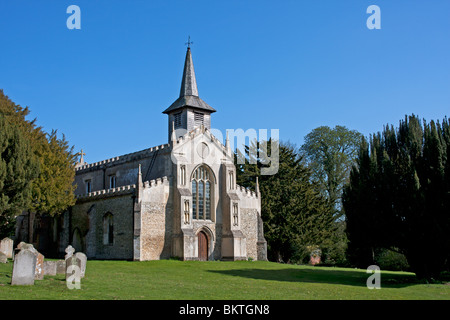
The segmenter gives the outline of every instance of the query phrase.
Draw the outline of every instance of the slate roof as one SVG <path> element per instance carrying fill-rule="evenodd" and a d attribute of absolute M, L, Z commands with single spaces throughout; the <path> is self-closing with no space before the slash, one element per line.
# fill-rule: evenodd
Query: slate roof
<path fill-rule="evenodd" d="M 216 112 L 216 110 L 210 106 L 199 97 L 194 68 L 191 51 L 189 47 L 188 47 L 186 55 L 184 68 L 181 87 L 180 94 L 179 98 L 166 109 L 163 113 L 167 114 L 172 112 L 172 111 L 186 107 L 190 107 L 199 109 L 207 111 L 211 113 Z"/>

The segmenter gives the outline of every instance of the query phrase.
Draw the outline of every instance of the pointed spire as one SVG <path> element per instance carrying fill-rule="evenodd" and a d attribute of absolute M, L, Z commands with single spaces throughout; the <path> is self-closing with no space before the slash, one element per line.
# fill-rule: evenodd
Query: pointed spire
<path fill-rule="evenodd" d="M 183 73 L 180 94 L 179 98 L 168 107 L 163 113 L 168 114 L 180 109 L 188 107 L 198 109 L 209 114 L 217 111 L 210 106 L 198 96 L 198 92 L 195 73 L 194 69 L 192 56 L 191 51 L 189 46 L 187 49 L 184 68 Z M 170 134 L 169 137 L 170 140 Z"/>
<path fill-rule="evenodd" d="M 197 96 L 198 98 L 198 92 L 193 62 L 190 47 L 189 48 L 188 46 L 186 55 L 184 68 L 180 93 L 180 97 L 189 96 Z"/>

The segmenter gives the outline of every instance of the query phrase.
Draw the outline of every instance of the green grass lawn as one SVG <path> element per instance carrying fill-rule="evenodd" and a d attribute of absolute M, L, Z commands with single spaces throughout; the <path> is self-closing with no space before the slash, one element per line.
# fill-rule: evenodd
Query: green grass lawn
<path fill-rule="evenodd" d="M 194 299 L 207 300 L 222 299 L 227 300 L 272 299 L 276 300 L 309 299 L 390 299 L 450 299 L 450 284 L 428 284 L 417 281 L 414 274 L 399 272 L 381 272 L 381 289 L 369 290 L 366 286 L 366 281 L 369 276 L 364 270 L 291 265 L 254 261 L 230 262 L 209 262 L 166 260 L 142 262 L 120 261 L 97 261 L 91 260 L 87 262 L 86 276 L 81 281 L 81 290 L 68 290 L 64 275 L 52 276 L 45 276 L 44 280 L 36 280 L 34 286 L 10 286 L 13 263 L 0 264 L 0 299 L 164 299 L 174 300 L 181 299 Z"/>

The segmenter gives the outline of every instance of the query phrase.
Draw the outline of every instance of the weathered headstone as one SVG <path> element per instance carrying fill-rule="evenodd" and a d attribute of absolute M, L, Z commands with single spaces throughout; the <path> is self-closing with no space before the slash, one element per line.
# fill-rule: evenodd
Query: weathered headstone
<path fill-rule="evenodd" d="M 8 258 L 12 258 L 13 256 L 13 245 L 14 241 L 12 239 L 5 237 L 0 243 L 0 252 L 3 252 L 6 256 Z"/>
<path fill-rule="evenodd" d="M 72 270 L 68 267 L 74 266 L 78 267 L 81 272 L 81 261 L 78 257 L 74 256 L 71 256 L 65 260 L 66 262 L 66 280 L 73 274 Z"/>
<path fill-rule="evenodd" d="M 78 252 L 74 254 L 79 260 L 80 258 L 81 264 L 81 277 L 84 278 L 85 274 L 87 260 L 87 256 L 83 253 L 82 252 Z"/>
<path fill-rule="evenodd" d="M 14 258 L 14 263 L 13 268 L 11 285 L 34 285 L 36 265 L 36 256 L 34 252 L 28 249 L 22 249 Z"/>
<path fill-rule="evenodd" d="M 44 275 L 49 275 L 53 276 L 57 274 L 57 266 L 56 261 L 44 261 L 43 267 L 44 273 Z"/>
<path fill-rule="evenodd" d="M 2 252 L 0 252 L 0 263 L 6 263 L 8 262 L 6 254 L 5 254 Z"/>
<path fill-rule="evenodd" d="M 16 248 L 20 250 L 22 249 L 22 246 L 28 244 L 25 242 L 21 241 L 17 246 Z"/>
<path fill-rule="evenodd" d="M 33 245 L 28 243 L 22 242 L 20 242 L 16 248 L 21 250 L 19 251 L 25 250 L 29 250 L 35 254 L 36 259 L 35 268 L 36 268 L 35 273 L 35 280 L 43 280 L 44 274 L 43 266 L 44 260 L 45 257 L 35 249 Z"/>
<path fill-rule="evenodd" d="M 81 289 L 81 260 L 74 255 L 73 256 L 66 259 L 66 285 L 68 289 Z"/>
<path fill-rule="evenodd" d="M 64 260 L 57 260 L 56 263 L 56 274 L 65 274 L 66 272 L 66 261 Z"/>
<path fill-rule="evenodd" d="M 65 258 L 66 260 L 70 257 L 72 257 L 74 252 L 75 252 L 75 250 L 70 244 L 67 248 L 66 246 L 65 252 L 66 252 Z"/>
<path fill-rule="evenodd" d="M 35 276 L 35 280 L 43 280 L 44 276 L 44 256 L 36 250 L 36 267 Z"/>

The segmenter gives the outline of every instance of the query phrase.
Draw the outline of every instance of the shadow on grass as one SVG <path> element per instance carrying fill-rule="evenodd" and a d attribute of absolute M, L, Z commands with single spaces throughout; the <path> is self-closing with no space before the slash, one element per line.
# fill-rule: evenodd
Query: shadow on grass
<path fill-rule="evenodd" d="M 230 276 L 247 278 L 261 280 L 312 283 L 320 283 L 346 285 L 367 287 L 367 280 L 371 275 L 363 271 L 341 270 L 318 268 L 317 269 L 311 268 L 304 269 L 300 268 L 266 269 L 259 269 L 254 268 L 250 269 L 216 270 L 208 270 L 208 272 L 216 273 Z M 387 288 L 399 288 L 423 283 L 412 274 L 406 274 L 386 272 L 381 272 L 381 286 Z"/>

